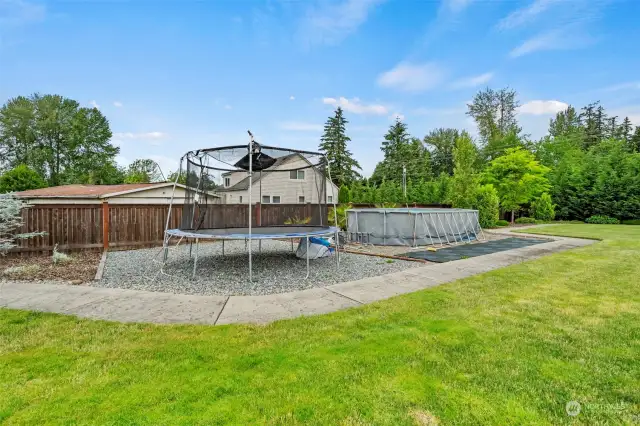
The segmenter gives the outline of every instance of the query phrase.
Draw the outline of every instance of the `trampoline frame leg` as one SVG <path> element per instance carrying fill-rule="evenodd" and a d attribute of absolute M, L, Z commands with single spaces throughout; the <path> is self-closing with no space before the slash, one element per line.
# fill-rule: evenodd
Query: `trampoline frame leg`
<path fill-rule="evenodd" d="M 222 255 L 224 258 L 225 254 L 225 241 L 223 238 L 222 243 Z"/>
<path fill-rule="evenodd" d="M 197 266 L 199 250 L 199 240 L 197 237 L 195 242 L 196 246 L 194 262 L 192 277 L 193 278 L 195 278 Z"/>
<path fill-rule="evenodd" d="M 309 251 L 309 236 L 307 236 L 306 239 L 306 264 L 307 272 L 305 278 L 305 280 L 308 279 L 308 278 L 310 274 L 310 270 Z"/>

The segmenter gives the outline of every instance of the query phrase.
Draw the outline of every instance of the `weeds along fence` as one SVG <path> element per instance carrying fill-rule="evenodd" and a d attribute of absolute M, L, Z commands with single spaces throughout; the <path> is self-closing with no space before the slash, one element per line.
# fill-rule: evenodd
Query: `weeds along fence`
<path fill-rule="evenodd" d="M 26 256 L 51 252 L 56 245 L 60 251 L 123 249 L 158 246 L 162 244 L 169 205 L 129 205 L 104 203 L 102 204 L 85 204 L 53 205 L 35 204 L 22 211 L 24 224 L 21 229 L 20 233 L 37 232 L 47 232 L 44 236 L 18 241 L 18 246 L 10 251 L 9 255 Z M 291 220 L 306 221 L 311 224 L 327 223 L 327 206 L 315 204 L 257 204 L 252 207 L 253 226 L 265 226 L 282 225 Z M 209 205 L 202 227 L 248 227 L 248 209 L 246 204 Z M 182 218 L 182 205 L 172 207 L 170 228 L 178 228 Z"/>

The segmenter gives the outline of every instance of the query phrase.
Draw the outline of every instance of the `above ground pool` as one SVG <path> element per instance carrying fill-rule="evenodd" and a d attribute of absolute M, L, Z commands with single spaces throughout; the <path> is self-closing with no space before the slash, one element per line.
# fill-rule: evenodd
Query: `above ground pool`
<path fill-rule="evenodd" d="M 412 246 L 453 244 L 459 242 L 476 240 L 482 232 L 478 221 L 478 210 L 457 209 L 411 208 L 366 208 L 364 209 L 347 209 L 347 239 L 352 242 L 379 245 L 397 245 Z"/>

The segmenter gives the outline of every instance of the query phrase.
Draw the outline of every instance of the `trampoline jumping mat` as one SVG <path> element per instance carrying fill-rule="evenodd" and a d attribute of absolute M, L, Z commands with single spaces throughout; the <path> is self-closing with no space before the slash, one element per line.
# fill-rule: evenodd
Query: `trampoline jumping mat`
<path fill-rule="evenodd" d="M 430 251 L 416 251 L 400 255 L 400 256 L 425 260 L 438 263 L 442 263 L 466 258 L 479 256 L 533 245 L 547 242 L 550 240 L 529 238 L 515 238 L 511 237 L 504 239 L 491 241 L 484 243 L 470 244 L 462 245 L 440 249 L 434 252 Z"/>

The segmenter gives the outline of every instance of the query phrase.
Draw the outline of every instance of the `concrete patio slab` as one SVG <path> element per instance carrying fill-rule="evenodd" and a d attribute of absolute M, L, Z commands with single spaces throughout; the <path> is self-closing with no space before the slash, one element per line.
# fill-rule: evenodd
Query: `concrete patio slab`
<path fill-rule="evenodd" d="M 121 289 L 6 281 L 0 281 L 0 307 L 67 314 L 88 318 L 129 322 L 216 324 L 247 323 L 266 323 L 277 320 L 307 315 L 317 315 L 357 306 L 424 289 L 554 253 L 593 244 L 595 240 L 543 236 L 532 234 L 516 234 L 503 230 L 491 231 L 495 233 L 550 239 L 546 243 L 445 263 L 427 265 L 391 274 L 300 291 L 264 296 L 207 296 L 161 293 Z"/>
<path fill-rule="evenodd" d="M 356 306 L 360 303 L 330 291 L 325 288 L 315 288 L 301 291 L 263 296 L 231 296 L 218 320 L 217 324 L 244 323 L 265 323 L 281 319 L 307 315 L 316 315 Z"/>

